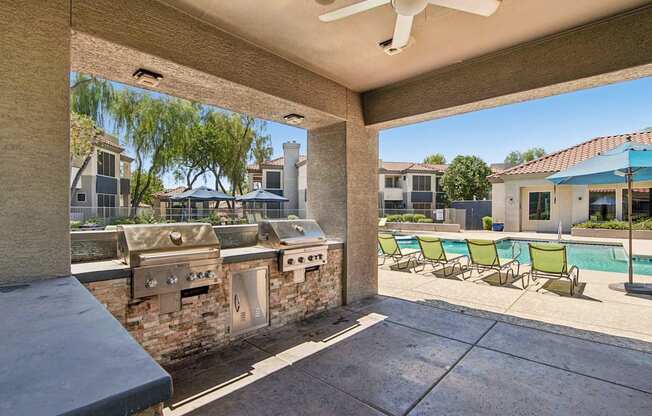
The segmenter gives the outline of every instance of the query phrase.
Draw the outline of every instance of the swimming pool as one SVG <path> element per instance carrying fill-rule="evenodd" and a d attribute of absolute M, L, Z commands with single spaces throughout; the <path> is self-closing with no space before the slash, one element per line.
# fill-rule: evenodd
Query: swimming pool
<path fill-rule="evenodd" d="M 570 243 L 564 243 L 567 247 L 568 263 L 576 265 L 581 269 L 612 272 L 627 273 L 628 269 L 627 262 L 627 256 L 622 246 Z M 527 243 L 532 242 L 540 242 L 542 241 L 505 239 L 496 243 L 500 257 L 511 258 L 512 248 L 513 243 L 520 246 L 521 252 L 517 259 L 523 264 L 530 264 L 530 259 Z M 634 257 L 634 273 L 642 275 L 652 275 L 652 258 Z M 447 253 L 456 254 L 469 254 L 465 241 L 449 240 L 443 240 L 444 248 Z M 418 243 L 414 237 L 396 237 L 401 248 L 419 249 Z"/>

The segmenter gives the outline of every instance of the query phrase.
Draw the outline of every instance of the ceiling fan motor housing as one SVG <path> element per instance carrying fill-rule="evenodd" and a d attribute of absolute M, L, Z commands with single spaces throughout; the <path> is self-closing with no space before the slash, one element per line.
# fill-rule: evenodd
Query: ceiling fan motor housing
<path fill-rule="evenodd" d="M 422 12 L 426 8 L 428 4 L 428 0 L 392 0 L 391 4 L 397 14 L 404 16 L 414 16 Z"/>

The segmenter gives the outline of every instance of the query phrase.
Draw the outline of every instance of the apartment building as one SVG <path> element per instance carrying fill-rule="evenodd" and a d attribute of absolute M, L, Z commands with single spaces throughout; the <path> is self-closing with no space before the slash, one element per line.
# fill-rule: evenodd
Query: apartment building
<path fill-rule="evenodd" d="M 120 207 L 128 207 L 130 203 L 130 191 L 131 163 L 133 159 L 124 153 L 125 149 L 120 146 L 117 138 L 108 134 L 104 134 L 95 141 L 95 149 L 78 182 L 71 198 L 71 206 L 75 208 L 98 208 L 98 210 Z M 73 161 L 71 168 L 71 184 L 82 164 L 82 161 Z"/>
<path fill-rule="evenodd" d="M 441 179 L 448 165 L 437 165 L 409 162 L 388 162 L 379 160 L 378 170 L 379 180 L 378 207 L 382 213 L 404 212 L 408 210 L 417 212 L 430 213 L 435 209 L 444 207 L 447 201 L 446 197 L 441 187 Z M 289 202 L 284 204 L 285 213 L 297 212 L 301 214 L 305 213 L 307 197 L 307 158 L 300 154 L 300 145 L 295 142 L 285 142 L 283 146 L 283 156 L 266 161 L 260 164 L 248 166 L 248 184 L 250 189 L 260 188 L 288 198 Z M 277 211 L 281 208 L 279 204 L 266 204 L 269 212 Z"/>

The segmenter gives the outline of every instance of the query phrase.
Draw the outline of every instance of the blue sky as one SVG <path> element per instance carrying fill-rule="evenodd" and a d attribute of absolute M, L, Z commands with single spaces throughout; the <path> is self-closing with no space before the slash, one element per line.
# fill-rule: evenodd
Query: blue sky
<path fill-rule="evenodd" d="M 531 147 L 542 147 L 549 153 L 598 136 L 633 132 L 652 126 L 652 77 L 515 104 L 484 110 L 383 131 L 380 134 L 380 157 L 387 161 L 421 161 L 427 154 L 440 152 L 450 161 L 457 155 L 475 155 L 490 163 L 502 162 L 506 154 L 513 150 L 525 150 Z M 301 144 L 301 153 L 306 153 L 306 130 L 276 123 L 267 122 L 267 131 L 271 134 L 275 157 L 282 155 L 282 142 L 294 140 Z M 174 186 L 174 178 L 170 174 L 163 176 L 166 187 Z M 208 185 L 214 184 L 212 178 L 207 177 Z"/>
<path fill-rule="evenodd" d="M 443 153 L 449 162 L 457 155 L 476 155 L 489 163 L 501 162 L 511 150 L 525 150 L 531 147 L 542 147 L 549 153 L 598 136 L 632 132 L 652 126 L 652 77 L 636 80 L 529 101 L 382 131 L 380 135 L 380 158 L 389 161 L 420 161 L 429 153 Z M 273 139 L 274 155 L 282 155 L 282 142 L 291 139 L 301 142 L 303 154 L 306 148 L 306 134 L 304 130 L 269 122 L 268 127 Z"/>

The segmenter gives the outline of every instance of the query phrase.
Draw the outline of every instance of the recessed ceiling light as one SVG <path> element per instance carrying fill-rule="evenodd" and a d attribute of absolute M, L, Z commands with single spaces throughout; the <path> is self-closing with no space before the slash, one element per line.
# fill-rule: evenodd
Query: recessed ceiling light
<path fill-rule="evenodd" d="M 148 87 L 157 87 L 163 78 L 161 74 L 145 69 L 139 67 L 132 75 L 136 80 L 137 84 L 142 85 Z"/>
<path fill-rule="evenodd" d="M 298 125 L 302 123 L 305 117 L 301 115 L 293 113 L 285 116 L 282 118 L 289 124 L 294 125 Z"/>

